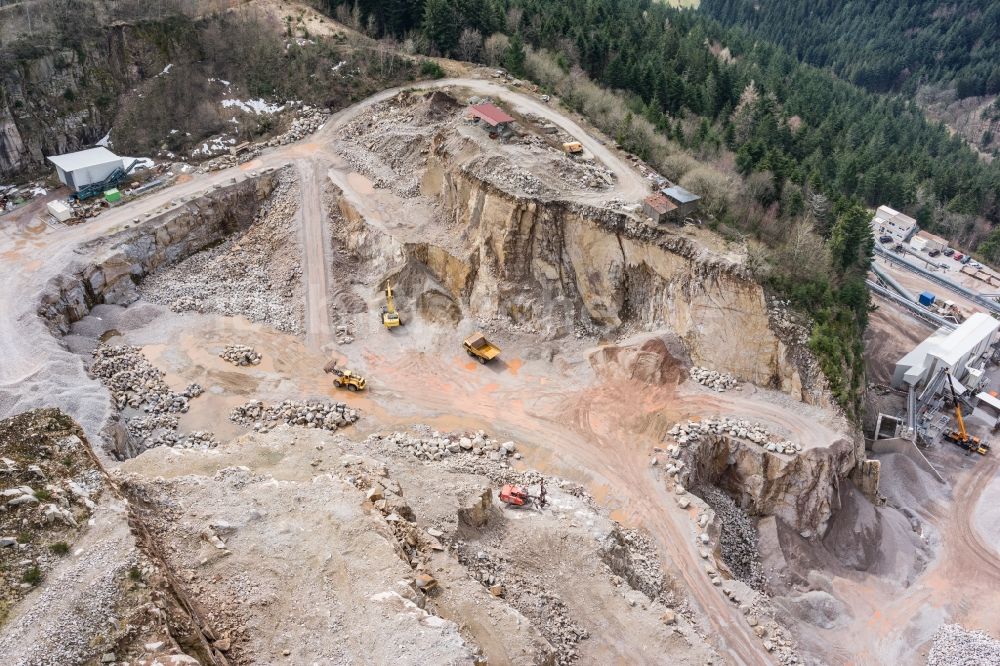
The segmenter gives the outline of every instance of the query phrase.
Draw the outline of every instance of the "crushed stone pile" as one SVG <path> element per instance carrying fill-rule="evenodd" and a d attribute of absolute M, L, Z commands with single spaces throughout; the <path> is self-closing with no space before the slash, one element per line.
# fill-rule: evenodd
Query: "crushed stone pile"
<path fill-rule="evenodd" d="M 202 450 L 216 448 L 219 444 L 219 442 L 213 433 L 205 431 L 193 431 L 183 435 L 173 432 L 168 431 L 160 434 L 151 442 L 150 447 L 165 445 L 173 448 L 200 449 Z"/>
<path fill-rule="evenodd" d="M 140 409 L 152 415 L 168 413 L 188 412 L 188 400 L 201 394 L 204 390 L 197 384 L 191 384 L 183 391 L 178 393 L 171 390 L 163 380 L 164 373 L 151 365 L 138 347 L 127 345 L 112 345 L 101 344 L 92 353 L 94 360 L 90 367 L 91 374 L 100 379 L 112 395 L 116 408 L 120 410 L 127 408 Z"/>
<path fill-rule="evenodd" d="M 712 370 L 703 367 L 695 366 L 688 370 L 691 378 L 698 383 L 702 385 L 720 392 L 736 387 L 738 383 L 737 379 L 731 375 L 727 373 Z"/>
<path fill-rule="evenodd" d="M 970 631 L 957 624 L 945 624 L 940 627 L 934 635 L 931 649 L 927 659 L 927 666 L 1000 666 L 1000 642 L 982 631 Z"/>
<path fill-rule="evenodd" d="M 124 421 L 126 429 L 140 451 L 160 445 L 211 448 L 218 444 L 209 432 L 205 438 L 198 433 L 182 437 L 176 433 L 179 423 L 177 414 L 188 412 L 190 400 L 203 394 L 204 390 L 198 383 L 189 384 L 182 392 L 173 392 L 163 380 L 164 373 L 149 363 L 138 347 L 127 345 L 110 345 L 103 343 L 92 352 L 94 359 L 90 367 L 90 373 L 102 381 L 111 394 L 116 410 L 125 413 Z M 145 413 L 132 416 L 132 410 L 140 410 Z"/>
<path fill-rule="evenodd" d="M 139 286 L 140 296 L 151 302 L 167 305 L 175 312 L 191 311 L 216 313 L 229 316 L 243 316 L 252 321 L 268 324 L 279 330 L 300 335 L 304 329 L 301 254 L 292 225 L 298 209 L 299 191 L 297 181 L 287 173 L 280 176 L 280 181 L 274 192 L 261 208 L 249 228 L 230 237 L 216 247 L 197 253 L 175 265 L 156 272 L 145 279 Z"/>
<path fill-rule="evenodd" d="M 261 362 L 262 356 L 252 347 L 244 345 L 227 345 L 223 351 L 219 356 L 229 363 L 239 366 L 246 366 L 257 365 Z"/>
<path fill-rule="evenodd" d="M 333 402 L 287 400 L 269 406 L 258 400 L 253 400 L 234 408 L 230 415 L 230 420 L 239 424 L 253 427 L 256 432 L 267 432 L 280 423 L 327 430 L 333 432 L 357 421 L 359 417 L 358 411 L 349 407 L 344 403 Z"/>
<path fill-rule="evenodd" d="M 681 447 L 700 441 L 702 437 L 727 436 L 749 441 L 762 447 L 767 451 L 781 454 L 794 455 L 802 451 L 802 445 L 788 440 L 779 440 L 760 424 L 745 420 L 724 417 L 716 419 L 708 419 L 701 421 L 690 420 L 683 424 L 676 424 L 666 433 Z M 670 453 L 676 453 L 676 449 Z"/>
<path fill-rule="evenodd" d="M 697 492 L 714 511 L 722 525 L 720 543 L 722 559 L 729 567 L 735 577 L 755 589 L 763 590 L 765 579 L 758 548 L 758 537 L 755 525 L 746 513 L 727 495 L 717 487 L 705 486 Z"/>

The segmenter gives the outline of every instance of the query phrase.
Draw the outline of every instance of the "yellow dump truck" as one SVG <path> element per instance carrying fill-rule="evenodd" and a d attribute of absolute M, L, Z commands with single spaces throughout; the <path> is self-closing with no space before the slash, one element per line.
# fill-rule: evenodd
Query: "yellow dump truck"
<path fill-rule="evenodd" d="M 476 332 L 466 338 L 463 342 L 463 346 L 469 355 L 479 360 L 480 363 L 485 364 L 494 359 L 500 354 L 501 350 L 487 340 L 481 332 Z"/>

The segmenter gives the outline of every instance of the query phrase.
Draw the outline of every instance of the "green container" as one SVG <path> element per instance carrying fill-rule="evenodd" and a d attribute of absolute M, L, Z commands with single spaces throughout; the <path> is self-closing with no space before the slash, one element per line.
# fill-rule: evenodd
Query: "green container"
<path fill-rule="evenodd" d="M 116 188 L 104 192 L 104 197 L 107 202 L 112 203 L 120 201 L 122 197 L 120 191 Z"/>

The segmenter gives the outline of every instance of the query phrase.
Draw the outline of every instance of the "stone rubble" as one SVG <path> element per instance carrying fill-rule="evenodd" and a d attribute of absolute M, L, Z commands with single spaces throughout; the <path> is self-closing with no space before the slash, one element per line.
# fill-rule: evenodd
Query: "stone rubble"
<path fill-rule="evenodd" d="M 241 366 L 246 366 L 257 365 L 261 362 L 262 356 L 252 346 L 238 345 L 227 345 L 219 355 L 224 360 L 234 365 Z"/>
<path fill-rule="evenodd" d="M 210 433 L 193 433 L 183 437 L 175 432 L 179 424 L 178 414 L 188 412 L 190 400 L 200 396 L 205 390 L 197 383 L 190 384 L 180 393 L 172 391 L 163 380 L 164 373 L 150 364 L 138 347 L 126 345 L 109 345 L 105 343 L 97 347 L 92 353 L 95 359 L 90 367 L 90 373 L 100 379 L 110 393 L 116 410 L 125 413 L 124 420 L 126 430 L 142 450 L 162 445 L 207 448 L 212 448 L 218 444 Z M 139 409 L 145 414 L 131 415 Z"/>
<path fill-rule="evenodd" d="M 698 421 L 689 420 L 685 423 L 675 425 L 666 433 L 681 447 L 686 447 L 688 444 L 698 442 L 702 437 L 727 436 L 749 441 L 773 453 L 795 455 L 803 450 L 802 445 L 788 440 L 780 440 L 758 423 L 726 417 Z M 675 448 L 671 453 L 676 458 L 677 451 Z M 672 473 L 677 473 L 675 468 Z"/>
<path fill-rule="evenodd" d="M 261 207 L 254 220 L 248 228 L 229 237 L 219 245 L 195 254 L 176 264 L 154 272 L 139 285 L 139 292 L 146 301 L 167 305 L 175 312 L 194 311 L 202 313 L 212 312 L 227 316 L 244 316 L 251 321 L 268 324 L 282 331 L 298 335 L 304 332 L 301 254 L 292 225 L 299 206 L 298 183 L 291 175 L 283 174 L 273 194 Z"/>
<path fill-rule="evenodd" d="M 255 431 L 268 432 L 280 423 L 327 430 L 333 432 L 357 421 L 359 417 L 358 411 L 338 402 L 286 400 L 269 406 L 258 400 L 253 400 L 234 408 L 229 417 L 231 421 L 247 426 L 252 426 Z"/>
<path fill-rule="evenodd" d="M 698 383 L 719 392 L 723 392 L 728 389 L 736 387 L 738 383 L 737 379 L 728 373 L 720 372 L 697 366 L 693 366 L 689 371 L 691 378 Z"/>
<path fill-rule="evenodd" d="M 403 433 L 393 433 L 384 437 L 387 442 L 404 449 L 418 459 L 428 461 L 436 461 L 452 455 L 467 454 L 484 457 L 494 462 L 505 462 L 510 456 L 521 457 L 516 452 L 517 448 L 515 442 L 509 441 L 501 443 L 488 437 L 482 430 L 473 435 L 435 433 L 430 437 L 423 438 Z"/>
<path fill-rule="evenodd" d="M 755 525 L 746 513 L 740 509 L 730 497 L 716 487 L 703 487 L 697 493 L 711 507 L 721 522 L 721 532 L 719 542 L 722 558 L 737 579 L 758 590 L 763 589 L 765 582 L 764 573 L 757 544 L 757 531 Z"/>
<path fill-rule="evenodd" d="M 970 631 L 957 624 L 942 624 L 934 634 L 932 646 L 927 658 L 927 666 L 1000 666 L 1000 642 L 982 631 Z"/>

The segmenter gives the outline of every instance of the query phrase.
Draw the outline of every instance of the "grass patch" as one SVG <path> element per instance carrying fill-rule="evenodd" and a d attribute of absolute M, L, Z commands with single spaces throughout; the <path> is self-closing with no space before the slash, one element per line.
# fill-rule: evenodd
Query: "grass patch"
<path fill-rule="evenodd" d="M 37 565 L 35 565 L 26 570 L 22 576 L 22 581 L 31 585 L 34 586 L 41 582 L 43 576 L 41 571 Z"/>
<path fill-rule="evenodd" d="M 70 548 L 68 544 L 63 541 L 59 541 L 49 545 L 49 549 L 56 555 L 65 555 L 69 553 Z"/>
<path fill-rule="evenodd" d="M 132 566 L 129 571 L 129 578 L 134 582 L 140 582 L 142 577 L 141 572 L 138 566 Z"/>
<path fill-rule="evenodd" d="M 31 542 L 34 535 L 29 531 L 24 530 L 17 535 L 16 539 L 19 544 L 26 544 Z"/>

